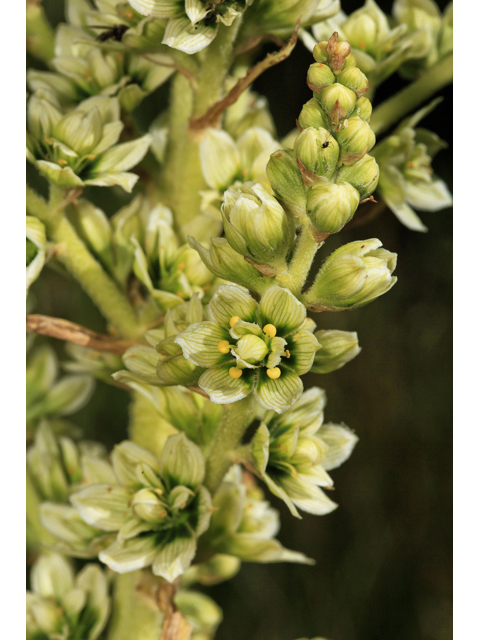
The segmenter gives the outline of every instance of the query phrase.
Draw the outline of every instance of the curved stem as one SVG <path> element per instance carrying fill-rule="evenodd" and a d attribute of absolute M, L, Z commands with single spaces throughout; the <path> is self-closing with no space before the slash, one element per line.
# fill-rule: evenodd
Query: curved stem
<path fill-rule="evenodd" d="M 390 98 L 374 109 L 370 122 L 370 126 L 377 135 L 385 131 L 435 93 L 452 82 L 453 76 L 453 55 L 451 54 L 429 69 L 417 80 L 395 95 Z"/>
<path fill-rule="evenodd" d="M 295 296 L 299 296 L 304 285 L 316 253 L 323 243 L 318 243 L 310 231 L 308 222 L 301 229 L 296 244 L 295 251 L 289 266 L 289 273 L 286 277 L 282 275 L 276 276 L 276 280 L 281 284 L 289 288 Z"/>
<path fill-rule="evenodd" d="M 255 401 L 253 393 L 242 400 L 224 406 L 222 418 L 218 426 L 214 436 L 206 463 L 206 475 L 204 484 L 212 495 L 216 492 L 223 478 L 230 467 L 233 463 L 230 454 L 238 445 L 252 418 L 253 409 L 255 405 Z"/>
<path fill-rule="evenodd" d="M 31 188 L 27 187 L 26 207 L 29 213 L 37 217 L 45 224 L 49 238 L 59 246 L 58 258 L 79 282 L 98 307 L 107 320 L 125 337 L 135 338 L 143 334 L 143 329 L 139 324 L 134 311 L 125 295 L 121 292 L 88 250 L 64 215 L 63 210 L 68 202 L 63 191 L 63 198 L 58 190 L 52 190 L 52 198 L 49 204 Z"/>

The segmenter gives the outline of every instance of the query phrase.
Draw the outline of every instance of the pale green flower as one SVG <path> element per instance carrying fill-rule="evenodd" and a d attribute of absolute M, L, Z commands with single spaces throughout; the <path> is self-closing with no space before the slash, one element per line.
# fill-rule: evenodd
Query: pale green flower
<path fill-rule="evenodd" d="M 329 499 L 320 487 L 333 488 L 333 482 L 327 471 L 337 467 L 349 457 L 358 439 L 353 433 L 344 426 L 329 424 L 323 425 L 323 410 L 326 403 L 325 391 L 315 387 L 305 392 L 293 408 L 279 416 L 272 412 L 267 413 L 252 442 L 252 454 L 259 473 L 273 493 L 285 501 L 293 515 L 300 517 L 296 507 L 311 514 L 324 515 L 335 509 L 337 505 Z"/>
<path fill-rule="evenodd" d="M 59 554 L 53 553 L 44 553 L 36 561 L 31 570 L 31 579 L 32 591 L 27 591 L 26 600 L 26 640 L 77 640 L 96 640 L 105 628 L 110 612 L 110 599 L 108 593 L 108 584 L 104 573 L 98 565 L 88 564 L 75 576 L 71 563 Z"/>
<path fill-rule="evenodd" d="M 271 154 L 281 146 L 274 139 L 269 131 L 258 127 L 251 127 L 244 131 L 236 140 L 225 131 L 208 128 L 200 145 L 200 156 L 202 171 L 206 182 L 210 189 L 202 192 L 202 212 L 215 219 L 220 217 L 220 209 L 224 192 L 228 189 L 234 190 L 241 187 L 241 183 L 250 181 L 258 183 L 271 194 L 271 188 L 266 175 L 266 166 Z"/>
<path fill-rule="evenodd" d="M 140 14 L 154 18 L 166 19 L 167 23 L 163 37 L 162 43 L 189 54 L 197 53 L 209 45 L 214 39 L 217 34 L 219 23 L 229 27 L 254 0 L 224 0 L 216 3 L 212 3 L 205 0 L 129 0 L 131 6 Z"/>
<path fill-rule="evenodd" d="M 181 347 L 185 358 L 194 365 L 205 369 L 198 379 L 198 385 L 209 394 L 211 401 L 220 404 L 227 404 L 241 399 L 254 392 L 256 399 L 264 408 L 282 412 L 291 407 L 301 395 L 303 387 L 300 377 L 310 370 L 316 352 L 320 347 L 307 322 L 305 308 L 290 291 L 277 286 L 269 287 L 258 304 L 246 290 L 235 285 L 222 285 L 212 299 L 207 308 L 209 320 L 192 325 L 175 338 L 175 343 Z"/>
<path fill-rule="evenodd" d="M 316 277 L 312 286 L 302 298 L 308 308 L 316 310 L 338 310 L 358 308 L 367 304 L 390 290 L 397 280 L 392 274 L 396 266 L 397 255 L 381 248 L 382 244 L 377 238 L 363 241 L 357 241 L 344 245 L 335 251 L 326 259 Z"/>
<path fill-rule="evenodd" d="M 424 48 L 423 54 L 415 59 L 407 61 L 401 68 L 402 74 L 409 78 L 415 78 L 420 73 L 433 65 L 452 52 L 453 48 L 453 2 L 448 3 L 443 15 L 434 0 L 394 0 L 392 12 L 394 17 L 398 23 L 405 25 L 409 33 L 414 37 L 421 37 Z"/>
<path fill-rule="evenodd" d="M 29 354 L 27 360 L 26 385 L 26 411 L 27 429 L 34 430 L 41 418 L 55 419 L 75 413 L 87 403 L 90 398 L 94 388 L 94 384 L 91 376 L 81 375 L 68 375 L 58 379 L 58 361 L 54 351 L 50 346 L 44 344 L 39 347 Z"/>
<path fill-rule="evenodd" d="M 314 46 L 313 52 L 316 62 L 309 67 L 307 82 L 315 97 L 304 105 L 298 120 L 299 133 L 293 141 L 293 149 L 285 149 L 272 154 L 268 163 L 266 172 L 276 197 L 289 215 L 304 221 L 307 216 L 310 220 L 313 232 L 319 243 L 328 235 L 339 232 L 353 217 L 361 201 L 369 196 L 377 187 L 379 171 L 375 159 L 367 153 L 375 143 L 375 135 L 368 123 L 371 112 L 371 104 L 364 94 L 368 88 L 368 79 L 356 66 L 349 43 L 338 39 L 338 34 L 334 33 L 328 42 L 322 41 Z"/>
<path fill-rule="evenodd" d="M 248 489 L 241 479 L 241 468 L 234 465 L 225 477 L 213 500 L 214 511 L 209 529 L 199 540 L 199 551 L 208 555 L 215 553 L 227 554 L 239 558 L 243 561 L 264 563 L 279 562 L 314 563 L 303 554 L 284 548 L 279 541 L 275 539 L 280 527 L 279 514 L 264 498 L 262 491 L 256 487 Z"/>
<path fill-rule="evenodd" d="M 45 228 L 42 222 L 35 217 L 31 216 L 26 216 L 26 289 L 27 295 L 30 286 L 39 276 L 45 263 L 47 246 L 47 242 Z"/>
<path fill-rule="evenodd" d="M 290 36 L 296 23 L 300 19 L 303 27 L 325 20 L 338 12 L 340 8 L 340 0 L 255 0 L 251 9 L 245 16 L 245 30 L 249 35 L 257 34 L 274 33 L 285 37 Z"/>
<path fill-rule="evenodd" d="M 81 442 L 77 445 L 73 440 L 65 436 L 56 436 L 48 422 L 43 421 L 37 429 L 34 442 L 27 452 L 27 470 L 32 480 L 37 493 L 42 500 L 60 503 L 66 502 L 71 492 L 75 491 L 82 485 L 103 482 L 114 482 L 114 475 L 105 459 L 105 453 L 101 445 L 87 442 Z"/>
<path fill-rule="evenodd" d="M 337 330 L 321 330 L 314 333 L 321 346 L 321 350 L 317 351 L 311 371 L 324 374 L 340 369 L 354 358 L 360 353 L 361 349 L 358 344 L 357 332 L 349 332 Z"/>
<path fill-rule="evenodd" d="M 53 95 L 43 92 L 31 96 L 27 108 L 28 133 L 27 138 L 27 157 L 48 180 L 58 186 L 66 188 L 79 187 L 90 185 L 103 186 L 112 186 L 117 185 L 130 192 L 138 179 L 137 175 L 127 171 L 142 160 L 149 148 L 151 137 L 147 135 L 129 142 L 117 144 L 123 128 L 118 99 L 101 96 L 96 96 L 82 102 L 72 111 L 64 115 Z"/>
<path fill-rule="evenodd" d="M 429 105 L 403 121 L 393 134 L 384 139 L 375 149 L 373 153 L 380 167 L 380 177 L 378 185 L 378 191 L 384 201 L 402 223 L 410 229 L 417 231 L 427 231 L 427 227 L 422 222 L 413 209 L 428 211 L 438 211 L 452 205 L 452 196 L 445 182 L 435 176 L 430 164 L 438 151 L 448 146 L 435 134 L 427 130 L 415 128 L 419 121 L 424 117 L 439 103 L 436 99 Z"/>
<path fill-rule="evenodd" d="M 222 207 L 222 215 L 225 235 L 229 243 L 237 252 L 253 262 L 271 266 L 275 269 L 286 268 L 285 258 L 292 248 L 294 237 L 294 228 L 292 222 L 276 199 L 272 196 L 259 184 L 248 182 L 238 188 L 226 191 L 224 195 L 224 203 Z"/>
<path fill-rule="evenodd" d="M 122 288 L 127 289 L 134 274 L 144 286 L 146 294 L 144 306 L 149 302 L 163 311 L 171 307 L 181 304 L 183 300 L 191 298 L 195 294 L 202 298 L 210 289 L 214 276 L 203 264 L 196 251 L 187 245 L 181 244 L 174 230 L 172 214 L 168 208 L 159 203 L 152 207 L 146 198 L 139 196 L 109 219 L 103 211 L 88 201 L 81 199 L 73 207 L 73 224 L 92 252 L 111 274 Z"/>
<path fill-rule="evenodd" d="M 142 99 L 166 81 L 173 72 L 173 68 L 156 64 L 126 50 L 106 50 L 99 47 L 94 30 L 90 29 L 90 34 L 84 29 L 70 25 L 62 24 L 57 29 L 55 40 L 55 57 L 50 64 L 54 71 L 30 70 L 27 74 L 27 81 L 31 91 L 50 91 L 55 94 L 61 104 L 70 105 L 77 103 L 91 96 L 101 95 L 106 96 L 117 96 L 121 107 L 127 112 L 132 112 Z"/>
<path fill-rule="evenodd" d="M 431 48 L 431 43 L 428 35 L 421 30 L 409 30 L 406 24 L 401 23 L 391 27 L 392 21 L 380 8 L 374 0 L 366 0 L 364 5 L 348 16 L 343 11 L 339 11 L 335 16 L 324 21 L 319 22 L 312 27 L 313 38 L 307 31 L 301 34 L 304 44 L 312 51 L 317 42 L 328 39 L 333 32 L 338 32 L 340 40 L 349 42 L 357 64 L 360 70 L 368 76 L 371 89 L 375 88 L 408 61 L 423 58 Z"/>
<path fill-rule="evenodd" d="M 196 552 L 196 540 L 208 527 L 211 514 L 211 494 L 202 486 L 205 470 L 201 450 L 182 433 L 168 437 L 160 459 L 134 443 L 126 441 L 116 446 L 112 455 L 112 463 L 117 482 L 92 485 L 72 495 L 70 499 L 81 518 L 95 529 L 116 534 L 115 542 L 99 553 L 99 559 L 116 572 L 124 573 L 152 565 L 152 572 L 172 582 L 191 564 Z"/>
<path fill-rule="evenodd" d="M 174 600 L 175 604 L 192 628 L 189 640 L 213 640 L 217 628 L 221 622 L 223 615 L 219 606 L 210 598 L 206 595 L 197 591 L 181 588 L 176 594 Z"/>

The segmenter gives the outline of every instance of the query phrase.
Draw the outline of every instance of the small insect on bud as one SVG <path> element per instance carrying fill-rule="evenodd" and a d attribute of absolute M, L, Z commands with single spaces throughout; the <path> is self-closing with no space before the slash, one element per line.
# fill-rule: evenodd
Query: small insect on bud
<path fill-rule="evenodd" d="M 307 128 L 303 130 L 297 138 L 294 145 L 294 150 L 297 157 L 308 170 L 319 176 L 330 178 L 335 171 L 340 151 L 338 144 L 328 130 L 324 129 Z"/>

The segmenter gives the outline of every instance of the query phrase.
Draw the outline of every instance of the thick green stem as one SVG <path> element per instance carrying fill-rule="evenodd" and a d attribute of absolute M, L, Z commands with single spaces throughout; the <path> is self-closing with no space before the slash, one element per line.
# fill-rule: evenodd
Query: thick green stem
<path fill-rule="evenodd" d="M 453 55 L 449 55 L 427 71 L 417 80 L 395 95 L 374 109 L 370 122 L 370 126 L 377 135 L 385 131 L 431 96 L 444 87 L 452 82 L 453 74 Z"/>
<path fill-rule="evenodd" d="M 197 142 L 190 135 L 188 129 L 189 121 L 193 111 L 193 92 L 190 84 L 184 76 L 177 74 L 172 82 L 169 116 L 169 137 L 166 160 L 162 177 L 162 190 L 164 194 L 165 201 L 175 213 L 175 223 L 178 232 L 191 219 L 199 213 L 200 207 L 200 198 L 199 191 L 206 187 L 201 169 Z"/>
<path fill-rule="evenodd" d="M 159 415 L 152 403 L 148 398 L 138 392 L 134 392 L 130 408 L 129 438 L 137 444 L 150 451 L 158 457 L 160 457 L 167 439 L 171 435 L 175 434 L 177 431 L 172 425 Z M 151 387 L 151 394 L 162 393 L 162 389 L 158 389 Z"/>
<path fill-rule="evenodd" d="M 142 580 L 145 580 L 144 574 L 140 571 L 123 574 L 115 574 L 115 584 L 114 588 L 112 613 L 107 636 L 108 640 L 159 640 L 161 632 L 164 616 L 154 601 L 142 587 Z"/>
<path fill-rule="evenodd" d="M 207 187 L 201 169 L 199 153 L 200 135 L 189 128 L 190 118 L 203 113 L 222 96 L 225 79 L 232 63 L 232 51 L 240 22 L 238 18 L 231 27 L 220 26 L 217 37 L 204 53 L 204 58 L 197 78 L 198 90 L 194 92 L 189 82 L 184 76 L 177 74 L 173 80 L 171 92 L 171 102 L 169 110 L 169 140 L 162 178 L 162 189 L 166 203 L 174 210 L 177 231 L 182 235 L 187 235 L 187 224 L 200 213 L 200 191 Z"/>
<path fill-rule="evenodd" d="M 299 296 L 304 285 L 317 251 L 323 243 L 318 243 L 310 231 L 309 224 L 305 224 L 301 229 L 300 233 L 297 239 L 295 251 L 289 266 L 289 273 L 285 276 L 276 276 L 276 280 L 282 285 L 288 287 L 294 295 Z"/>
<path fill-rule="evenodd" d="M 255 401 L 253 394 L 250 394 L 247 398 L 224 406 L 222 418 L 217 428 L 206 463 L 206 470 L 205 485 L 212 495 L 216 492 L 222 480 L 232 463 L 231 452 L 237 447 L 251 420 Z"/>
<path fill-rule="evenodd" d="M 125 337 L 136 338 L 143 334 L 144 329 L 139 324 L 134 311 L 125 295 L 118 288 L 105 272 L 102 267 L 93 257 L 78 236 L 70 223 L 66 218 L 60 205 L 54 206 L 60 198 L 55 191 L 50 205 L 45 200 L 27 186 L 26 206 L 29 213 L 37 217 L 45 224 L 49 238 L 58 246 L 57 257 L 79 282 L 98 307 L 107 320 Z"/>

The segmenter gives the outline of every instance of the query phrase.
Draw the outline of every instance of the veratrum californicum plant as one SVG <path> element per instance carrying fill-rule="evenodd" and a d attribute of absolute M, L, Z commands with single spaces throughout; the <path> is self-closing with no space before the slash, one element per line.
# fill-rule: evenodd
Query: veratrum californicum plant
<path fill-rule="evenodd" d="M 397 257 L 376 238 L 357 239 L 315 259 L 325 243 L 354 219 L 357 226 L 388 207 L 411 230 L 427 230 L 414 209 L 434 212 L 452 203 L 449 190 L 430 168 L 434 155 L 446 145 L 433 133 L 416 127 L 438 101 L 411 113 L 451 80 L 453 14 L 450 5 L 442 16 L 432 0 L 395 0 L 391 18 L 371 0 L 348 17 L 337 0 L 168 0 L 65 0 L 66 23 L 51 27 L 39 2 L 27 0 L 27 48 L 40 63 L 28 71 L 27 152 L 41 195 L 27 185 L 26 280 L 41 295 L 44 270 L 53 265 L 77 280 L 104 316 L 108 332 L 104 335 L 64 320 L 35 314 L 35 298 L 28 297 L 27 331 L 67 341 L 61 375 L 58 357 L 46 338 L 27 341 L 27 551 L 32 564 L 27 602 L 27 640 L 210 640 L 223 618 L 220 608 L 192 585 L 212 585 L 234 577 L 243 562 L 314 562 L 298 550 L 288 550 L 278 541 L 279 515 L 265 497 L 283 500 L 293 516 L 327 514 L 338 506 L 327 495 L 333 484 L 331 472 L 350 457 L 358 438 L 348 426 L 324 422 L 325 392 L 317 386 L 305 389 L 305 373 L 333 373 L 361 353 L 356 332 L 328 329 L 328 313 L 363 307 L 392 289 Z M 290 55 L 298 36 L 314 55 L 306 77 L 313 97 L 301 108 L 294 131 L 279 141 L 266 100 L 250 89 L 253 78 Z M 93 396 L 95 383 L 119 385 L 131 398 L 129 437 L 108 452 L 100 442 L 86 441 L 71 417 Z M 396 71 L 412 83 L 372 111 L 376 87 Z M 169 82 L 170 105 L 145 128 L 142 101 L 152 93 L 150 105 Z M 104 213 L 91 186 L 109 189 L 114 215 Z M 262 40 L 273 39 L 281 49 L 254 65 Z M 393 130 L 376 145 L 377 135 Z"/>

